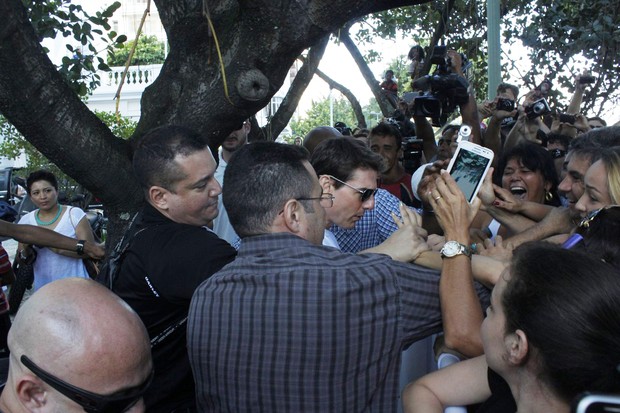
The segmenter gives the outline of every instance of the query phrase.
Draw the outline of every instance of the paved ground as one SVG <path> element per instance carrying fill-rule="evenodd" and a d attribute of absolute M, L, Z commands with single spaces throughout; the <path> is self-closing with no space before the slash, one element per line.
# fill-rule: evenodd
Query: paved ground
<path fill-rule="evenodd" d="M 2 244 L 3 248 L 4 247 L 7 252 L 11 262 L 13 262 L 15 255 L 17 249 L 18 243 L 17 241 L 10 239 L 11 240 L 3 241 Z"/>

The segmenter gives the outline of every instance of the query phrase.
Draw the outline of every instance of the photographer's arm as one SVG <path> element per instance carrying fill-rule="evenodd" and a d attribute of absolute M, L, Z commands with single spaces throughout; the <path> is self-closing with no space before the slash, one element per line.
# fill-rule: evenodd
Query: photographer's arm
<path fill-rule="evenodd" d="M 502 150 L 501 137 L 501 127 L 503 120 L 509 117 L 516 116 L 517 110 L 510 112 L 495 109 L 496 101 L 491 103 L 492 113 L 489 121 L 488 126 L 483 136 L 483 140 L 484 146 L 494 151 L 494 164 L 498 164 Z"/>
<path fill-rule="evenodd" d="M 575 90 L 571 98 L 571 100 L 566 111 L 567 114 L 571 114 L 575 115 L 581 112 L 581 106 L 585 89 L 585 84 L 580 82 L 581 76 L 590 76 L 586 69 L 582 75 L 577 75 L 575 78 Z"/>
<path fill-rule="evenodd" d="M 467 124 L 472 128 L 470 142 L 481 145 L 482 141 L 480 129 L 480 122 L 478 108 L 475 98 L 473 89 L 473 85 L 468 85 L 467 94 L 468 92 L 468 101 L 459 105 L 463 124 Z M 450 59 L 453 72 L 464 79 L 466 84 L 469 82 L 466 79 L 462 69 L 462 60 L 461 55 L 454 50 L 450 50 L 446 53 Z"/>
<path fill-rule="evenodd" d="M 438 148 L 436 143 L 433 129 L 430 123 L 426 117 L 422 116 L 413 116 L 413 120 L 415 124 L 416 136 L 418 139 L 422 139 L 423 143 L 423 151 L 425 156 L 427 160 L 431 160 L 437 153 Z"/>

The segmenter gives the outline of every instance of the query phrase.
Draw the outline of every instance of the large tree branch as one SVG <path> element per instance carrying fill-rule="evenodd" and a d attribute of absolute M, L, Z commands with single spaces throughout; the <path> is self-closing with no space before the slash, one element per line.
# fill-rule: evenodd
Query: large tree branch
<path fill-rule="evenodd" d="M 66 173 L 77 180 L 90 191 L 94 192 L 111 208 L 124 204 L 135 205 L 143 200 L 138 186 L 132 175 L 129 146 L 115 135 L 92 113 L 69 87 L 49 59 L 38 41 L 21 0 L 3 0 L 0 4 L 0 15 L 7 16 L 0 27 L 0 111 L 28 141 Z M 106 173 L 102 174 L 96 165 L 106 165 Z M 117 185 L 124 190 L 119 191 Z"/>
<path fill-rule="evenodd" d="M 383 114 L 386 117 L 390 115 L 390 111 L 382 96 L 381 89 L 378 82 L 375 78 L 374 75 L 357 47 L 351 38 L 347 30 L 343 29 L 340 33 L 340 39 L 350 53 L 374 96 Z"/>
<path fill-rule="evenodd" d="M 436 27 L 432 38 L 429 47 L 428 54 L 422 69 L 421 75 L 425 75 L 429 73 L 431 66 L 431 57 L 433 53 L 435 47 L 439 41 L 444 35 L 446 31 L 448 21 L 451 13 L 454 7 L 455 0 L 447 0 L 445 4 L 441 14 L 440 19 Z"/>
<path fill-rule="evenodd" d="M 263 129 L 262 135 L 267 137 L 271 140 L 275 140 L 289 122 L 296 109 L 303 94 L 313 77 L 324 54 L 330 35 L 327 35 L 309 50 L 307 58 L 301 58 L 304 63 L 296 75 L 286 95 L 275 114 L 269 122 Z"/>
<path fill-rule="evenodd" d="M 352 92 L 347 88 L 341 84 L 335 81 L 319 69 L 316 69 L 316 74 L 322 79 L 329 85 L 330 89 L 335 89 L 341 92 L 349 101 L 352 107 L 356 117 L 357 121 L 357 126 L 361 128 L 366 128 L 367 126 L 364 114 L 361 106 L 358 100 Z"/>

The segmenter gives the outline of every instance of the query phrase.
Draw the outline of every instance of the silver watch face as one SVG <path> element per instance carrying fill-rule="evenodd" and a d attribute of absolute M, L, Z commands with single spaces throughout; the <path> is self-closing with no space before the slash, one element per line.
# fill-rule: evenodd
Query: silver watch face
<path fill-rule="evenodd" d="M 462 252 L 462 248 L 461 244 L 456 241 L 449 241 L 444 244 L 444 245 L 441 251 L 442 254 L 447 257 L 452 257 L 457 255 Z"/>

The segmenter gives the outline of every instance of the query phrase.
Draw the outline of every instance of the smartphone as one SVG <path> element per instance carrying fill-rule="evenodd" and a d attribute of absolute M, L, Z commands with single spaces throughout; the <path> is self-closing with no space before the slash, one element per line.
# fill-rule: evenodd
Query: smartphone
<path fill-rule="evenodd" d="M 470 203 L 474 200 L 481 186 L 485 176 L 492 162 L 494 154 L 492 150 L 467 141 L 460 141 L 458 145 L 457 149 L 449 164 L 448 171 L 464 194 L 466 199 Z"/>
<path fill-rule="evenodd" d="M 616 413 L 620 412 L 620 395 L 614 394 L 584 393 L 576 397 L 571 407 L 571 413 Z"/>

